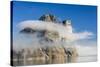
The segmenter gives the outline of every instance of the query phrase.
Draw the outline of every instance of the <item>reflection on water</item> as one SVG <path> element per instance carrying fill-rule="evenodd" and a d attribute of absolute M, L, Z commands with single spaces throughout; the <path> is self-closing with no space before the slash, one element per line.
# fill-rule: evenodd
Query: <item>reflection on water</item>
<path fill-rule="evenodd" d="M 73 63 L 74 62 L 76 63 L 76 62 L 94 62 L 94 61 L 97 61 L 97 56 L 81 56 L 81 57 L 77 57 L 77 59 L 72 59 L 72 58 L 65 59 L 64 61 L 62 60 L 62 61 L 59 61 L 60 60 L 54 59 L 52 60 L 52 64 L 56 63 L 57 64 L 57 63 Z M 47 60 L 41 57 L 41 58 L 36 58 L 34 59 L 34 58 L 29 58 L 29 59 L 28 58 L 26 64 L 24 64 L 24 61 L 22 59 L 16 60 L 16 59 L 13 62 L 15 66 L 20 66 L 20 65 L 37 65 L 37 64 L 39 65 L 39 64 L 51 64 L 50 61 L 46 61 Z M 62 58 L 60 58 L 61 60 Z M 63 61 L 63 62 L 62 62 Z"/>
<path fill-rule="evenodd" d="M 13 64 L 14 66 L 27 65 L 34 65 L 47 64 L 58 64 L 62 63 L 71 62 L 71 58 L 70 60 L 67 60 L 63 58 L 57 58 L 59 59 L 55 58 L 48 60 L 44 59 L 46 58 L 41 57 L 39 58 L 28 58 L 24 63 L 24 59 L 21 59 L 17 60 L 19 59 L 15 59 L 13 60 Z"/>

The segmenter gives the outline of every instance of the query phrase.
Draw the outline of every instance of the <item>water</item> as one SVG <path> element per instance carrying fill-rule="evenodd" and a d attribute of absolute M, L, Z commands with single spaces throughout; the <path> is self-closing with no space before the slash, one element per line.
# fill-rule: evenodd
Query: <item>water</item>
<path fill-rule="evenodd" d="M 96 62 L 97 60 L 97 56 L 95 55 L 93 56 L 82 56 L 78 57 L 76 62 Z"/>
<path fill-rule="evenodd" d="M 91 56 L 93 55 L 89 56 L 81 56 L 77 57 L 76 61 L 74 58 L 74 60 L 70 60 L 70 61 L 69 63 L 67 59 L 64 63 L 67 63 L 65 64 L 70 63 L 74 63 L 87 62 L 96 62 L 97 60 L 97 56 L 95 55 Z M 41 59 L 41 61 L 39 57 L 37 61 L 35 58 L 35 60 L 31 58 L 28 59 L 26 64 L 25 65 L 22 59 L 21 58 L 19 62 L 15 61 L 14 60 L 14 64 L 15 66 L 26 65 L 35 65 L 46 64 L 50 64 L 52 63 L 45 63 L 45 60 Z M 58 61 L 55 60 L 52 64 L 53 64 L 54 63 L 59 64 Z"/>

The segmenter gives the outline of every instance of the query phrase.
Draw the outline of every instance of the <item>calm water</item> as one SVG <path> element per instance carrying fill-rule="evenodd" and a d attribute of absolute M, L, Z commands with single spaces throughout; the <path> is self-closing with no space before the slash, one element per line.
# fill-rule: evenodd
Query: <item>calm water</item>
<path fill-rule="evenodd" d="M 80 56 L 80 57 L 77 57 L 77 59 L 75 61 L 76 61 L 75 63 L 80 63 L 80 62 L 96 62 L 97 61 L 97 56 L 95 55 L 94 56 Z M 35 61 L 35 64 L 33 64 L 34 63 L 34 61 L 28 61 L 28 63 L 26 64 L 25 65 L 40 65 L 40 64 L 46 64 L 46 63 L 43 63 L 43 61 L 41 61 L 36 63 L 36 61 Z M 15 66 L 20 66 L 21 65 L 21 66 L 24 65 L 23 63 L 23 61 L 21 61 L 18 63 L 18 62 L 14 62 Z M 73 62 L 65 62 L 67 64 L 67 63 L 73 63 Z M 68 61 L 68 60 L 67 60 Z M 42 62 L 42 63 L 41 62 Z"/>
<path fill-rule="evenodd" d="M 82 56 L 78 57 L 76 62 L 93 62 L 97 61 L 97 56 L 95 55 L 93 56 Z"/>

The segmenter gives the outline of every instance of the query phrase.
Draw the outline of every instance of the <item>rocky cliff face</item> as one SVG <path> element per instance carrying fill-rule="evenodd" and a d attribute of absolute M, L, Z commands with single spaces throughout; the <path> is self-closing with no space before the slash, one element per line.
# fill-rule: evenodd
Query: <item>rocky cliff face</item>
<path fill-rule="evenodd" d="M 41 47 L 34 50 L 32 48 L 30 49 L 31 48 L 24 49 L 24 53 L 22 49 L 21 51 L 17 53 L 16 58 L 17 59 L 13 59 L 15 65 L 27 65 L 36 64 L 34 65 L 39 64 L 58 64 L 63 63 L 76 62 L 77 56 L 78 56 L 77 52 L 75 48 L 69 48 L 72 50 L 70 51 L 66 49 L 61 46 L 54 46 L 50 47 L 41 48 L 43 47 Z"/>
<path fill-rule="evenodd" d="M 27 51 L 20 54 L 24 57 L 22 58 L 23 60 L 23 64 L 27 65 L 30 64 L 50 64 L 57 63 L 55 64 L 59 63 L 74 62 L 75 62 L 78 55 L 77 50 L 76 48 L 72 47 L 68 48 L 70 47 L 66 48 L 62 46 L 53 46 L 49 47 L 39 47 L 33 51 L 31 47 L 31 49 L 24 49 Z M 59 34 L 58 33 L 54 31 L 50 31 L 46 30 L 47 31 L 37 31 L 43 35 L 40 36 L 44 37 L 45 40 L 48 41 L 54 42 L 55 41 L 59 38 Z M 39 18 L 39 20 L 44 21 L 52 22 L 56 23 L 58 20 L 55 18 L 56 17 L 50 14 L 46 14 L 48 15 L 44 15 Z M 22 30 L 19 32 L 24 33 L 32 33 L 37 32 L 29 28 L 26 28 Z M 66 25 L 65 21 L 64 20 L 63 24 Z M 24 54 L 25 52 L 26 54 L 27 55 Z M 31 54 L 30 52 L 31 50 Z"/>

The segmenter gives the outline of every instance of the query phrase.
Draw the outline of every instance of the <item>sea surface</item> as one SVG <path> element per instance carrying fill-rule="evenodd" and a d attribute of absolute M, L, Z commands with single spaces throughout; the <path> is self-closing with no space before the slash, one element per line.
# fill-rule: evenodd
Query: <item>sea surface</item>
<path fill-rule="evenodd" d="M 97 60 L 97 55 L 92 55 L 90 56 L 79 56 L 76 61 L 77 62 L 96 62 Z"/>
<path fill-rule="evenodd" d="M 73 61 L 76 61 L 76 62 L 65 62 L 67 64 L 68 63 L 96 62 L 97 61 L 97 56 L 96 55 L 92 55 L 92 56 L 79 56 L 79 57 L 77 57 L 77 59 Z M 34 61 L 29 61 L 29 62 L 27 62 L 25 65 L 40 65 L 43 64 L 43 65 L 47 63 L 43 63 L 43 62 L 41 62 L 41 60 L 37 62 Z M 17 62 L 16 61 L 14 63 L 15 66 L 23 66 L 24 65 L 24 62 L 23 61 L 20 61 L 19 63 Z M 21 60 L 21 59 L 20 59 Z M 68 61 L 68 60 L 67 61 Z M 56 62 L 56 61 L 55 62 Z"/>

